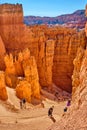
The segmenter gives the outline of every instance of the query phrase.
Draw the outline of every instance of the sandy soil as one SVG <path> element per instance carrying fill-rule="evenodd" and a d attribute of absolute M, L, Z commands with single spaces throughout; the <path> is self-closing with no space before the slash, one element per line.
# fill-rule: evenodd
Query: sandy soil
<path fill-rule="evenodd" d="M 48 108 L 52 106 L 53 104 L 54 106 L 54 108 L 53 115 L 56 120 L 56 121 L 60 120 L 61 117 L 63 113 L 63 109 L 66 103 L 67 102 L 58 102 L 60 103 L 53 101 L 52 101 L 48 99 L 47 98 L 44 102 L 43 100 L 44 105 L 44 109 L 43 107 L 42 109 L 40 105 L 34 106 L 30 104 L 27 104 L 27 108 L 21 110 L 19 105 L 19 101 L 15 95 L 15 91 L 13 89 L 9 89 L 8 87 L 9 99 L 7 102 L 4 102 L 0 101 L 0 130 L 45 130 L 54 123 L 52 121 L 48 116 L 47 113 L 48 112 Z M 15 106 L 16 110 L 15 108 L 13 112 L 13 109 L 9 109 L 10 107 Z M 9 104 L 10 101 L 10 106 Z"/>

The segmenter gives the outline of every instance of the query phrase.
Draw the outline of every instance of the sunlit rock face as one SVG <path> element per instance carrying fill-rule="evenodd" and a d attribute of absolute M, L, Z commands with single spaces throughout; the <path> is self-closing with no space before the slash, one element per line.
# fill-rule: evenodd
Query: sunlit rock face
<path fill-rule="evenodd" d="M 78 49 L 77 53 L 76 58 L 75 57 L 73 64 L 74 62 L 74 69 L 72 77 L 72 87 L 73 85 L 72 94 L 72 102 L 73 100 L 72 109 L 76 110 L 74 109 L 78 109 L 82 107 L 85 101 L 85 97 L 84 94 L 86 94 L 86 80 L 87 76 L 86 73 L 87 69 L 86 71 L 87 65 L 86 66 L 87 61 L 87 57 L 86 59 L 87 55 L 86 56 L 87 51 L 86 46 L 87 46 L 87 42 L 86 37 L 84 41 L 83 39 L 82 42 L 78 48 Z M 83 38 L 84 38 L 85 34 L 84 33 L 84 37 L 83 35 L 82 33 L 81 36 L 83 36 L 82 40 Z M 83 108 L 84 110 L 84 107 Z"/>
<path fill-rule="evenodd" d="M 4 25 L 8 24 L 9 25 L 14 24 L 18 24 L 23 23 L 23 15 L 22 11 L 23 13 L 22 5 L 18 4 L 14 5 L 16 4 L 1 4 L 0 7 L 0 19 L 3 19 L 0 21 L 0 25 Z M 5 20 L 4 18 L 5 16 Z M 10 16 L 10 20 L 9 18 Z"/>
<path fill-rule="evenodd" d="M 8 98 L 7 92 L 6 89 L 5 79 L 5 75 L 3 71 L 0 71 L 0 99 L 3 100 L 7 100 Z"/>
<path fill-rule="evenodd" d="M 31 49 L 30 47 L 31 54 L 35 56 L 36 62 L 37 64 L 40 81 L 41 86 L 43 87 L 47 87 L 51 86 L 52 82 L 56 84 L 59 87 L 69 92 L 71 92 L 72 87 L 71 78 L 73 71 L 73 61 L 76 55 L 77 49 L 79 45 L 80 39 L 79 34 L 75 29 L 71 29 L 58 27 L 50 28 L 52 27 L 42 26 L 34 26 L 29 28 L 33 33 L 33 39 L 36 41 L 33 41 L 33 44 Z M 50 71 L 50 76 L 49 74 Z M 37 38 L 37 42 L 36 40 Z"/>
<path fill-rule="evenodd" d="M 6 85 L 12 88 L 15 88 L 17 83 L 16 70 L 14 64 L 14 63 L 13 59 L 14 61 L 13 56 L 11 53 L 10 55 L 6 54 L 6 56 L 4 58 L 6 68 L 5 71 L 5 79 Z"/>
<path fill-rule="evenodd" d="M 23 23 L 23 12 L 22 5 L 18 4 L 14 5 L 15 4 L 1 4 L 0 7 L 0 33 L 5 45 L 7 51 L 18 51 L 18 49 L 22 49 L 23 51 L 24 47 L 25 46 L 29 43 L 29 32 L 26 27 Z"/>
<path fill-rule="evenodd" d="M 72 88 L 73 92 L 72 90 L 73 97 L 73 101 L 78 104 L 78 107 L 83 104 L 82 97 L 84 97 L 84 92 L 86 95 L 86 85 L 87 73 L 86 75 L 87 71 L 87 63 L 86 65 L 87 61 L 87 40 L 86 31 L 85 33 L 83 32 L 80 33 L 81 40 L 80 44 L 78 48 L 76 57 L 73 62 L 74 64 L 74 69 L 72 79 L 73 90 Z M 87 5 L 86 7 L 86 16 L 87 14 Z"/>
<path fill-rule="evenodd" d="M 40 87 L 38 73 L 37 69 L 37 65 L 34 57 L 32 56 L 30 56 L 30 51 L 27 49 L 23 51 L 23 66 L 25 79 L 31 84 L 31 88 L 32 96 L 33 97 L 40 99 Z"/>
<path fill-rule="evenodd" d="M 28 81 L 24 80 L 22 81 L 20 81 L 16 88 L 16 93 L 17 97 L 21 99 L 25 98 L 27 101 L 27 102 L 31 102 L 31 94 L 32 96 L 31 86 Z"/>
<path fill-rule="evenodd" d="M 5 59 L 6 70 L 5 71 L 5 81 L 8 86 L 12 88 L 15 88 L 16 89 L 17 97 L 19 97 L 21 99 L 25 97 L 28 102 L 32 101 L 31 100 L 31 97 L 34 98 L 40 99 L 40 91 L 41 87 L 39 81 L 38 73 L 37 68 L 37 66 L 34 56 L 31 56 L 30 53 L 29 49 L 24 49 L 24 51 L 23 52 L 19 52 L 18 54 L 19 55 L 15 57 L 14 58 L 12 54 L 8 55 L 6 55 L 4 59 Z M 21 82 L 20 79 L 18 77 L 20 76 L 21 78 Z"/>
<path fill-rule="evenodd" d="M 54 45 L 55 41 L 53 40 L 47 40 L 45 44 L 44 42 L 41 44 L 39 44 L 39 48 L 38 52 L 39 50 L 38 55 L 39 53 L 38 57 L 37 66 L 38 66 L 38 70 L 40 81 L 41 86 L 46 87 L 48 87 L 50 90 L 52 87 L 52 82 L 53 84 L 52 77 L 52 70 L 53 64 L 54 50 Z"/>

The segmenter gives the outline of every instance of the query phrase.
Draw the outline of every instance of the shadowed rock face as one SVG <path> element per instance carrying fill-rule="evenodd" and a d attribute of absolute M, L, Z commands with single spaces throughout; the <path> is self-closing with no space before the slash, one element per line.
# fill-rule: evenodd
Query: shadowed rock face
<path fill-rule="evenodd" d="M 2 4 L 4 5 L 0 5 L 0 34 L 4 42 L 5 47 L 7 52 L 12 52 L 13 55 L 17 55 L 17 53 L 21 50 L 26 49 L 24 48 L 29 48 L 31 55 L 35 57 L 36 62 L 38 70 L 39 78 L 40 83 L 42 87 L 47 87 L 52 88 L 52 83 L 54 83 L 59 87 L 67 91 L 71 92 L 72 87 L 71 78 L 73 70 L 73 59 L 75 58 L 78 46 L 81 41 L 81 39 L 79 35 L 75 29 L 70 29 L 58 27 L 48 27 L 44 25 L 40 26 L 31 26 L 29 27 L 23 24 L 23 11 L 22 6 L 18 4 L 16 5 L 6 4 Z M 16 63 L 16 67 L 20 68 L 20 70 L 18 69 L 17 74 L 18 72 L 20 76 L 20 71 L 23 75 L 21 64 L 17 63 L 19 64 Z"/>

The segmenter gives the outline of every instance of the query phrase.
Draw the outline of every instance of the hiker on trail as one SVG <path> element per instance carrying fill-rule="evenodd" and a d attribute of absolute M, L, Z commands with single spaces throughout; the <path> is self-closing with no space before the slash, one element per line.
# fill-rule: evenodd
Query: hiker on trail
<path fill-rule="evenodd" d="M 69 99 L 67 103 L 67 107 L 69 107 L 71 104 L 71 100 Z"/>
<path fill-rule="evenodd" d="M 69 106 L 71 105 L 71 101 L 70 98 L 67 102 L 65 109 L 64 107 L 64 112 L 62 116 L 64 116 L 67 111 Z"/>
<path fill-rule="evenodd" d="M 26 99 L 24 98 L 20 100 L 20 109 L 24 109 L 22 108 L 26 109 Z"/>
<path fill-rule="evenodd" d="M 56 121 L 53 116 L 53 114 L 52 116 L 54 106 L 53 106 L 51 107 L 50 107 L 48 111 L 48 115 L 53 122 L 57 122 Z"/>
<path fill-rule="evenodd" d="M 24 98 L 22 99 L 23 107 L 24 108 L 26 109 L 26 99 Z"/>

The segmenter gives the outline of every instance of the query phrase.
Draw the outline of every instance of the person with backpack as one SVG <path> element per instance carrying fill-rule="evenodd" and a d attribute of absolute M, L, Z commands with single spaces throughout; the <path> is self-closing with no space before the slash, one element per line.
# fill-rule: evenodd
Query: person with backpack
<path fill-rule="evenodd" d="M 52 114 L 53 112 L 54 106 L 53 106 L 49 108 L 48 113 L 49 118 L 54 122 L 56 122 L 56 121 Z"/>
<path fill-rule="evenodd" d="M 69 106 L 71 105 L 71 101 L 70 98 L 67 102 L 65 109 L 64 107 L 64 112 L 62 116 L 64 116 L 67 111 Z"/>
<path fill-rule="evenodd" d="M 71 104 L 71 100 L 69 99 L 67 103 L 67 107 L 69 107 Z"/>
<path fill-rule="evenodd" d="M 25 110 L 26 108 L 26 99 L 24 98 L 22 99 L 23 107 Z"/>

